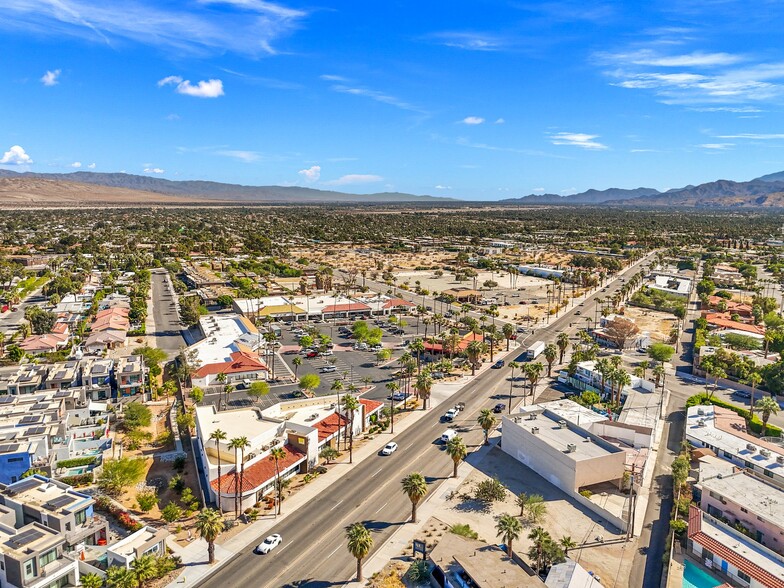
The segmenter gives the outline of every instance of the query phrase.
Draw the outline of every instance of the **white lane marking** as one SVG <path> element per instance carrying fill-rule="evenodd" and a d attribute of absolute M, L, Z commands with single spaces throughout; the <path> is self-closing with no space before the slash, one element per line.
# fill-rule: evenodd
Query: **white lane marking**
<path fill-rule="evenodd" d="M 331 511 L 335 510 L 339 505 L 343 503 L 343 501 L 342 499 L 336 503 L 330 510 Z"/>
<path fill-rule="evenodd" d="M 342 546 L 343 545 L 338 545 L 327 557 L 327 559 L 330 559 Z"/>
<path fill-rule="evenodd" d="M 410 445 L 405 448 L 406 450 L 411 449 L 414 445 L 415 443 L 412 442 Z"/>
<path fill-rule="evenodd" d="M 282 545 L 280 548 L 280 549 L 277 550 L 279 554 L 282 551 L 292 543 L 290 541 L 290 543 Z"/>
<path fill-rule="evenodd" d="M 388 502 L 384 503 L 374 514 L 379 512 L 387 506 Z"/>
<path fill-rule="evenodd" d="M 379 470 L 377 470 L 374 474 L 373 473 L 371 477 L 375 477 L 376 476 L 381 472 L 383 468 L 379 468 Z"/>

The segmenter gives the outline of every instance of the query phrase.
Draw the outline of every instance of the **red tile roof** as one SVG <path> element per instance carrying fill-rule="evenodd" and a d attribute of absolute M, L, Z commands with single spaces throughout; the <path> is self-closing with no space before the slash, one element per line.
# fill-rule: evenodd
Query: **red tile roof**
<path fill-rule="evenodd" d="M 243 482 L 241 493 L 244 494 L 260 488 L 274 478 L 276 473 L 275 462 L 267 456 L 252 465 L 245 467 Z M 278 470 L 282 473 L 291 467 L 304 460 L 307 456 L 304 452 L 288 444 L 283 447 L 286 453 L 285 457 L 278 462 Z M 235 479 L 234 470 L 220 477 L 220 490 L 222 495 L 230 495 L 235 493 Z M 217 493 L 218 487 L 218 479 L 211 481 L 211 486 Z M 237 478 L 237 484 L 240 476 L 238 471 Z"/>
<path fill-rule="evenodd" d="M 704 317 L 709 324 L 718 327 L 748 332 L 761 335 L 765 335 L 765 327 L 758 325 L 752 325 L 731 320 L 728 313 L 708 313 Z"/>
<path fill-rule="evenodd" d="M 689 511 L 688 537 L 715 555 L 739 569 L 768 588 L 784 588 L 784 581 L 749 560 L 717 540 L 702 532 L 701 527 L 703 512 L 692 504 Z"/>
<path fill-rule="evenodd" d="M 360 403 L 365 406 L 365 416 L 369 415 L 377 411 L 383 407 L 385 403 L 368 399 L 358 398 Z"/>
<path fill-rule="evenodd" d="M 342 431 L 346 429 L 348 421 L 344 416 L 337 413 L 333 413 L 313 425 L 312 426 L 318 430 L 318 434 L 319 442 L 326 440 L 337 432 L 339 427 Z"/>
<path fill-rule="evenodd" d="M 198 369 L 195 373 L 196 378 L 202 378 L 208 375 L 215 375 L 221 373 L 229 374 L 236 373 L 254 372 L 268 369 L 265 363 L 254 353 L 238 351 L 231 354 L 231 360 L 226 362 L 207 364 Z"/>
<path fill-rule="evenodd" d="M 327 306 L 322 310 L 322 314 L 326 313 L 345 312 L 349 312 L 370 311 L 371 309 L 368 305 L 361 303 L 348 303 L 346 304 L 339 304 L 335 305 Z"/>
<path fill-rule="evenodd" d="M 393 308 L 403 306 L 409 307 L 413 307 L 416 305 L 411 302 L 401 298 L 392 298 L 384 303 L 383 308 Z"/>

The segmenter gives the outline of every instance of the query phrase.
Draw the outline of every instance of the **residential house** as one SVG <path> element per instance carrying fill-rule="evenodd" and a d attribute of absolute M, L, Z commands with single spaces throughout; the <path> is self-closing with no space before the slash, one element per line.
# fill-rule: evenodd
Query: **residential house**
<path fill-rule="evenodd" d="M 166 538 L 170 535 L 166 529 L 149 526 L 144 527 L 108 547 L 106 551 L 107 561 L 107 566 L 122 566 L 130 569 L 132 562 L 145 555 L 164 556 L 166 552 Z"/>
<path fill-rule="evenodd" d="M 141 393 L 144 389 L 145 371 L 144 360 L 142 356 L 131 355 L 131 356 L 122 357 L 118 360 L 115 375 L 118 393 L 118 396 L 131 396 Z"/>

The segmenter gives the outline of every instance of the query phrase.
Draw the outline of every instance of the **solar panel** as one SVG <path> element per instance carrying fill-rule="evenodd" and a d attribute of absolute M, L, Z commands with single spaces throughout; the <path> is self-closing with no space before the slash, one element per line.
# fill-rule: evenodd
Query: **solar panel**
<path fill-rule="evenodd" d="M 10 404 L 14 402 L 15 400 L 15 396 L 7 395 L 2 395 L 4 396 L 0 396 L 0 405 Z"/>
<path fill-rule="evenodd" d="M 18 534 L 11 538 L 10 542 L 18 547 L 22 547 L 31 543 L 35 541 L 44 536 L 42 532 L 36 529 L 30 529 Z"/>
<path fill-rule="evenodd" d="M 26 430 L 24 434 L 26 436 L 40 435 L 45 433 L 47 429 L 46 428 L 46 427 L 41 426 L 43 427 L 34 427 Z"/>
<path fill-rule="evenodd" d="M 19 444 L 3 444 L 5 445 L 0 445 L 0 453 L 12 453 L 18 451 L 18 450 L 20 446 Z"/>
<path fill-rule="evenodd" d="M 18 494 L 37 487 L 42 485 L 42 481 L 35 478 L 27 478 L 15 483 L 8 486 L 6 490 L 9 495 L 13 495 Z"/>
<path fill-rule="evenodd" d="M 59 390 L 55 393 L 54 398 L 63 398 L 68 397 L 72 394 L 69 390 L 65 389 L 60 389 L 62 390 Z"/>
<path fill-rule="evenodd" d="M 34 424 L 39 423 L 43 421 L 43 417 L 39 415 L 28 415 L 19 420 L 20 424 L 25 425 Z"/>
<path fill-rule="evenodd" d="M 38 411 L 39 410 L 43 410 L 49 407 L 49 403 L 37 403 L 32 406 L 32 410 Z"/>
<path fill-rule="evenodd" d="M 54 379 L 62 379 L 66 377 L 67 371 L 63 370 L 60 370 L 55 374 Z"/>
<path fill-rule="evenodd" d="M 77 500 L 76 498 L 70 495 L 64 495 L 55 498 L 51 500 L 44 504 L 44 508 L 53 511 L 59 510 L 61 508 Z"/>

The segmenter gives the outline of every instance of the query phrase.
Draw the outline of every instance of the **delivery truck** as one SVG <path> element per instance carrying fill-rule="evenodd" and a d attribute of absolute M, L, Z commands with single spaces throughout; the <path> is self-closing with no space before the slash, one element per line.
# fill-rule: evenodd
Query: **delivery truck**
<path fill-rule="evenodd" d="M 533 360 L 541 354 L 544 350 L 546 346 L 543 341 L 536 341 L 529 346 L 526 352 L 526 359 L 529 361 Z"/>

